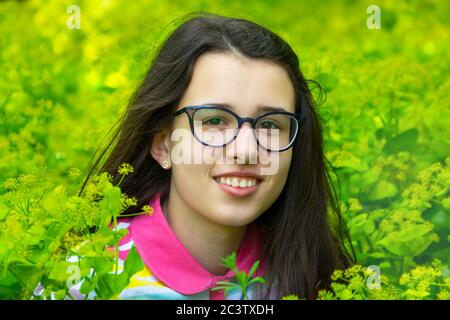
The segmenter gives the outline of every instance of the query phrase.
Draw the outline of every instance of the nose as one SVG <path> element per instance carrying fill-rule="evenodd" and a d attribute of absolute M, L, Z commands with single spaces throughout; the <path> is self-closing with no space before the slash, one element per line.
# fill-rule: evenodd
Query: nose
<path fill-rule="evenodd" d="M 246 122 L 247 123 L 243 123 L 236 136 L 232 143 L 227 146 L 227 158 L 238 164 L 256 164 L 258 159 L 258 150 L 257 141 L 254 134 L 253 129 L 250 123 Z"/>

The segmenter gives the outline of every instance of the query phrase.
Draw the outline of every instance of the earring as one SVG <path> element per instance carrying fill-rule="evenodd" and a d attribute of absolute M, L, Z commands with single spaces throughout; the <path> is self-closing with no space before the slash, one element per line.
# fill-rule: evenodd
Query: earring
<path fill-rule="evenodd" d="M 164 160 L 162 163 L 162 168 L 164 169 L 168 169 L 169 167 L 169 161 L 168 160 Z"/>

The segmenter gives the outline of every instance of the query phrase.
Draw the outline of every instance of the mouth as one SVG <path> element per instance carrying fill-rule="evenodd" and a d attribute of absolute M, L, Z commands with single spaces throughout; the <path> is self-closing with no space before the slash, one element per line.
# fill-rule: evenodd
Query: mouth
<path fill-rule="evenodd" d="M 242 197 L 254 193 L 258 188 L 262 180 L 252 177 L 247 177 L 225 176 L 218 177 L 213 177 L 214 180 L 223 191 L 234 196 Z"/>

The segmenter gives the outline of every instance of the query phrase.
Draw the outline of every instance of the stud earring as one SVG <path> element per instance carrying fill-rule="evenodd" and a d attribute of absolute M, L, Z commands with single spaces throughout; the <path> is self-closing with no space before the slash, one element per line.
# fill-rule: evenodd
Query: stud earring
<path fill-rule="evenodd" d="M 169 161 L 168 160 L 164 160 L 162 163 L 162 168 L 164 169 L 168 169 L 169 167 Z"/>

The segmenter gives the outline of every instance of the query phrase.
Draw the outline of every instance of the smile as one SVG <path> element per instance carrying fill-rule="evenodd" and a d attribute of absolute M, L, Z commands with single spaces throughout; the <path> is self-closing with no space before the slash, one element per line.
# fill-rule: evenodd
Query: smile
<path fill-rule="evenodd" d="M 242 177 L 224 176 L 214 178 L 220 188 L 227 193 L 236 196 L 246 196 L 256 191 L 261 181 L 255 178 L 249 178 L 251 177 L 244 178 Z"/>
<path fill-rule="evenodd" d="M 257 184 L 257 180 L 253 178 L 230 177 L 223 177 L 223 176 L 219 178 L 215 178 L 215 180 L 221 184 L 230 185 L 228 186 L 244 188 L 254 186 Z"/>

